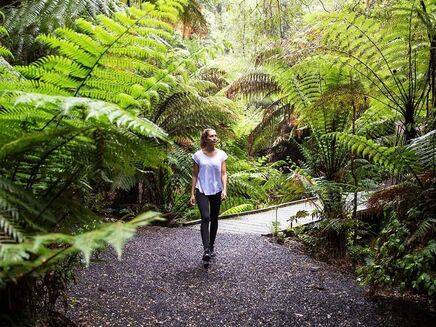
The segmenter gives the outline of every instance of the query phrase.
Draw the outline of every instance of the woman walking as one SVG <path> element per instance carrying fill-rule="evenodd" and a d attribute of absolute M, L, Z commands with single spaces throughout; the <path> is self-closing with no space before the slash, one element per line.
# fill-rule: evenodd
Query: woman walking
<path fill-rule="evenodd" d="M 214 147 L 218 141 L 216 131 L 212 129 L 205 129 L 201 136 L 201 149 L 192 155 L 193 161 L 193 169 L 191 193 L 190 204 L 194 205 L 197 203 L 201 216 L 201 234 L 204 251 L 203 256 L 203 261 L 209 261 L 214 254 L 214 244 L 216 237 L 218 226 L 218 217 L 221 203 L 227 196 L 227 179 L 226 164 L 227 154 L 221 150 Z M 209 221 L 210 223 L 210 233 L 209 230 Z"/>

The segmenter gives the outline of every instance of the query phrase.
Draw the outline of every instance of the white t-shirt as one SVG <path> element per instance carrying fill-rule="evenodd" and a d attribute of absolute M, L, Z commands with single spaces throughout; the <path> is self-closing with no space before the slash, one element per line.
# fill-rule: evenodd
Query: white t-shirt
<path fill-rule="evenodd" d="M 199 167 L 199 171 L 197 180 L 196 184 L 196 188 L 202 193 L 206 195 L 212 195 L 221 192 L 223 188 L 221 177 L 221 170 L 222 162 L 226 160 L 228 157 L 224 151 L 217 149 L 217 153 L 212 157 L 205 155 L 201 149 L 192 155 L 192 159 L 196 162 Z"/>

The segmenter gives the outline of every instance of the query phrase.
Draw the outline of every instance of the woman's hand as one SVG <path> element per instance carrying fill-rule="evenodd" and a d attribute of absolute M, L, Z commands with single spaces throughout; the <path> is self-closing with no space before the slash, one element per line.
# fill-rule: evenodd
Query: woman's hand
<path fill-rule="evenodd" d="M 227 194 L 226 190 L 223 190 L 221 194 L 221 200 L 225 200 L 227 198 Z"/>
<path fill-rule="evenodd" d="M 191 195 L 191 197 L 189 201 L 189 204 L 192 206 L 194 206 L 196 203 L 195 195 Z"/>

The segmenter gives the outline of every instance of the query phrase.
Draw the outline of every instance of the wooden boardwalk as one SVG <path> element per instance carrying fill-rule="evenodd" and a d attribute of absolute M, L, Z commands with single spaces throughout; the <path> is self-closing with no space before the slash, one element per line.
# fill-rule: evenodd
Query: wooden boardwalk
<path fill-rule="evenodd" d="M 277 221 L 279 230 L 285 230 L 291 225 L 290 218 L 293 216 L 299 211 L 305 210 L 310 214 L 306 217 L 292 221 L 293 227 L 307 224 L 319 220 L 317 217 L 312 217 L 312 212 L 316 209 L 317 199 L 312 197 L 311 199 L 299 200 L 267 209 L 253 211 L 230 217 L 225 217 L 219 218 L 219 231 L 222 232 L 244 234 L 259 234 L 263 235 L 272 233 L 273 229 L 273 224 Z M 365 195 L 361 193 L 358 198 L 358 211 L 365 209 L 366 207 Z M 199 230 L 200 226 L 199 221 L 192 222 L 190 228 Z M 348 201 L 351 201 L 353 195 L 349 195 Z"/>
<path fill-rule="evenodd" d="M 244 234 L 270 234 L 273 229 L 273 223 L 277 221 L 279 230 L 285 230 L 290 224 L 289 218 L 295 215 L 299 210 L 304 210 L 310 213 L 316 208 L 313 200 L 304 200 L 302 201 L 296 201 L 285 206 L 274 207 L 266 211 L 256 212 L 250 212 L 239 215 L 235 217 L 227 218 L 224 217 L 219 219 L 219 231 L 222 232 Z M 315 221 L 316 218 L 312 219 L 312 217 L 306 217 L 293 221 L 293 226 L 302 225 Z M 198 223 L 189 227 L 199 230 L 201 225 Z"/>

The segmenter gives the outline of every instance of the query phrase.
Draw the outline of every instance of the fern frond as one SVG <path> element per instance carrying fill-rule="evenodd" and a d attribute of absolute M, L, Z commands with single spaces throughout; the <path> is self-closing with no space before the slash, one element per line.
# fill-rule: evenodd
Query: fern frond
<path fill-rule="evenodd" d="M 424 239 L 426 235 L 427 235 L 432 232 L 436 222 L 435 219 L 430 219 L 430 218 L 424 220 L 420 222 L 415 231 L 411 236 L 409 239 L 409 242 L 412 242 L 417 239 Z"/>
<path fill-rule="evenodd" d="M 251 73 L 244 76 L 232 83 L 226 92 L 226 96 L 230 98 L 234 97 L 238 94 L 242 94 L 246 96 L 255 95 L 263 95 L 277 92 L 280 90 L 277 82 L 273 79 L 271 75 L 264 73 L 259 72 L 257 73 Z"/>
<path fill-rule="evenodd" d="M 23 241 L 25 237 L 20 227 L 16 226 L 18 225 L 5 215 L 0 212 L 0 230 L 5 236 L 10 237 L 15 241 L 19 243 Z M 0 244 L 5 243 L 5 242 L 0 240 Z"/>
<path fill-rule="evenodd" d="M 121 258 L 122 250 L 127 240 L 134 236 L 137 229 L 150 223 L 151 221 L 159 219 L 158 215 L 153 212 L 148 212 L 140 215 L 127 223 L 120 222 L 104 225 L 95 230 L 73 236 L 60 233 L 53 233 L 34 236 L 32 240 L 18 244 L 0 244 L 0 286 L 4 286 L 7 282 L 18 279 L 34 271 L 43 272 L 50 268 L 51 264 L 63 259 L 67 256 L 76 253 L 81 253 L 87 265 L 89 265 L 92 253 L 106 245 L 112 246 L 115 250 L 120 260 Z M 54 243 L 59 246 L 53 247 Z"/>
<path fill-rule="evenodd" d="M 334 137 L 353 152 L 363 157 L 366 157 L 376 164 L 380 165 L 395 174 L 405 174 L 409 173 L 416 174 L 421 169 L 416 152 L 408 148 L 402 147 L 385 147 L 379 145 L 372 140 L 366 139 L 365 137 L 343 133 L 333 133 Z"/>
<path fill-rule="evenodd" d="M 436 163 L 436 130 L 434 130 L 420 137 L 413 140 L 409 147 L 416 152 L 420 159 L 422 168 L 425 170 L 430 170 L 435 171 Z"/>
<path fill-rule="evenodd" d="M 85 98 L 73 98 L 54 96 L 48 96 L 36 94 L 25 94 L 17 97 L 15 104 L 18 105 L 22 104 L 31 105 L 38 107 L 50 106 L 50 104 L 55 103 L 60 104 L 60 107 L 64 109 L 64 114 L 68 114 L 75 109 L 85 109 L 86 119 L 95 119 L 103 121 L 101 122 L 107 121 L 115 124 L 120 127 L 122 126 L 128 128 L 145 136 L 158 138 L 163 140 L 167 140 L 167 135 L 163 130 L 151 122 L 144 118 L 138 118 L 131 114 L 114 105 Z"/>
<path fill-rule="evenodd" d="M 253 207 L 253 210 L 255 204 L 253 200 L 244 198 L 245 197 L 237 196 L 230 196 L 226 199 L 227 200 L 222 202 L 221 207 L 221 214 L 225 212 L 229 209 L 241 206 L 241 208 L 245 207 L 247 204 L 252 203 Z"/>
<path fill-rule="evenodd" d="M 346 66 L 361 76 L 372 94 L 376 95 L 377 100 L 389 105 L 391 109 L 404 116 L 407 133 L 406 138 L 414 137 L 415 132 L 408 117 L 415 117 L 424 104 L 422 94 L 424 94 L 427 87 L 427 77 L 429 41 L 415 12 L 409 10 L 407 15 L 402 15 L 397 11 L 388 22 L 382 22 L 372 18 L 354 13 L 344 12 L 316 16 L 315 28 L 323 37 L 323 48 L 330 53 L 335 54 L 337 58 L 332 58 L 334 62 L 342 66 Z M 413 1 L 409 4 L 409 8 L 414 8 L 417 2 Z"/>
<path fill-rule="evenodd" d="M 115 11 L 122 11 L 125 6 L 120 2 L 116 0 L 109 0 L 105 1 L 95 0 L 40 0 L 38 1 L 22 2 L 18 5 L 3 8 L 5 15 L 5 26 L 12 35 L 20 35 L 20 38 L 9 38 L 6 43 L 13 51 L 17 57 L 23 60 L 32 60 L 41 50 L 40 46 L 35 42 L 35 37 L 39 34 L 50 34 L 57 28 L 63 26 L 71 27 L 75 19 L 82 17 L 89 19 L 94 19 L 99 14 L 111 15 Z"/>
<path fill-rule="evenodd" d="M 262 120 L 251 132 L 248 137 L 248 150 L 251 155 L 254 151 L 254 149 L 259 149 L 259 138 L 266 137 L 271 140 L 275 136 L 280 135 L 280 128 L 281 122 L 292 114 L 293 107 L 283 103 L 280 100 L 275 102 L 265 109 L 263 115 Z"/>
<path fill-rule="evenodd" d="M 220 214 L 220 217 L 224 217 L 224 216 L 242 213 L 246 211 L 253 210 L 254 208 L 253 204 L 249 203 L 245 203 L 247 204 L 241 204 L 233 207 L 226 210 Z"/>

